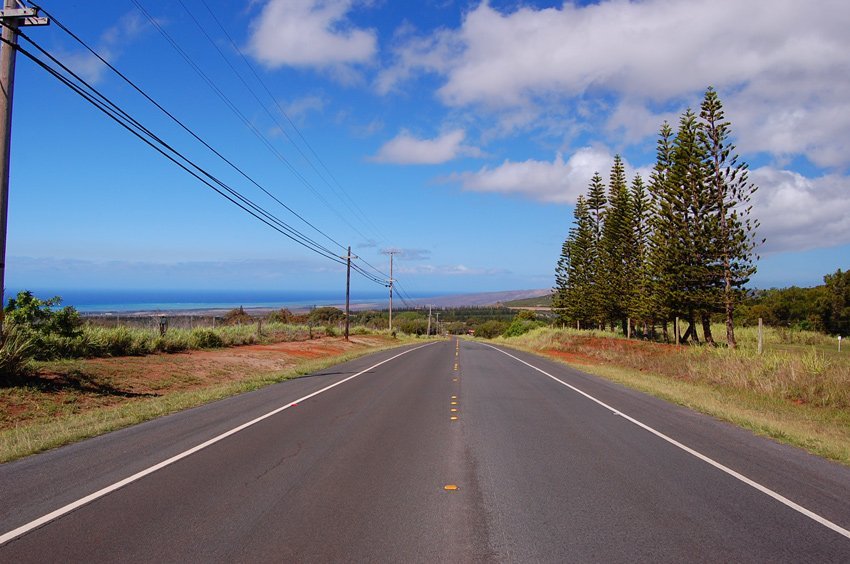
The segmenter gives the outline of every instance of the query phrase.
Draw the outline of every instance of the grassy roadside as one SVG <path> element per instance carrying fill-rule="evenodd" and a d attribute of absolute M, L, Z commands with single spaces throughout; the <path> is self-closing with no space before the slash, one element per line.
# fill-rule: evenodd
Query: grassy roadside
<path fill-rule="evenodd" d="M 803 347 L 777 345 L 771 353 L 759 356 L 745 346 L 738 350 L 684 347 L 637 342 L 611 336 L 581 334 L 577 331 L 544 329 L 514 338 L 497 339 L 499 344 L 547 357 L 584 371 L 731 423 L 786 444 L 797 446 L 824 458 L 850 466 L 850 355 L 840 357 L 821 351 L 819 342 Z"/>
<path fill-rule="evenodd" d="M 234 378 L 230 374 L 222 381 L 199 385 L 185 389 L 191 378 L 180 378 L 164 385 L 160 382 L 155 394 L 118 394 L 117 399 L 112 393 L 113 405 L 90 405 L 84 408 L 76 406 L 71 411 L 47 402 L 55 399 L 44 397 L 44 403 L 34 407 L 45 412 L 43 417 L 19 423 L 8 419 L 0 430 L 0 463 L 9 461 L 119 429 L 179 411 L 304 375 L 375 352 L 418 342 L 414 339 L 401 338 L 395 339 L 374 337 L 356 344 L 353 349 L 339 353 L 324 354 L 316 359 L 293 354 L 289 366 L 283 370 L 259 371 Z M 177 355 L 155 355 L 148 357 L 152 363 L 169 364 L 169 357 L 174 360 Z M 78 361 L 69 370 L 78 372 L 87 361 Z M 120 388 L 122 383 L 111 377 L 108 385 Z M 7 394 L 17 393 L 6 389 Z M 29 393 L 33 390 L 18 390 Z"/>

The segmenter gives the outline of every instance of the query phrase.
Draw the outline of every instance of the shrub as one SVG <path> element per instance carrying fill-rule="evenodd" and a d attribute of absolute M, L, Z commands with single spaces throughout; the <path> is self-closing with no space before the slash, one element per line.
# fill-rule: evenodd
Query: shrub
<path fill-rule="evenodd" d="M 224 317 L 222 322 L 226 325 L 234 325 L 251 324 L 254 320 L 249 314 L 245 312 L 243 307 L 241 305 L 239 308 L 231 309 Z"/>
<path fill-rule="evenodd" d="M 0 350 L 0 381 L 5 383 L 28 374 L 29 370 L 29 363 L 32 358 L 33 346 L 33 341 L 27 333 L 14 325 L 8 324 L 4 326 Z"/>
<path fill-rule="evenodd" d="M 516 337 L 524 334 L 543 325 L 543 323 L 537 321 L 529 320 L 526 318 L 522 318 L 518 315 L 503 333 L 503 337 Z"/>
<path fill-rule="evenodd" d="M 337 336 L 337 332 L 335 328 L 333 326 L 329 325 L 325 327 L 324 331 L 326 336 L 330 337 L 334 337 Z"/>
<path fill-rule="evenodd" d="M 224 346 L 224 342 L 221 336 L 217 333 L 209 329 L 201 328 L 196 328 L 190 334 L 189 342 L 192 348 L 218 348 Z"/>

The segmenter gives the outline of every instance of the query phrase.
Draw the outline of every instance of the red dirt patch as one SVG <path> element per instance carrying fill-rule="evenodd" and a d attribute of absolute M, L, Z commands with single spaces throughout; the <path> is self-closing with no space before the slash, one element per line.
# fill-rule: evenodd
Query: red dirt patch
<path fill-rule="evenodd" d="M 0 388 L 0 430 L 68 414 L 164 395 L 207 387 L 265 374 L 281 373 L 306 359 L 336 357 L 351 351 L 373 348 L 391 342 L 388 338 L 377 336 L 356 336 L 349 343 L 340 338 L 324 338 L 306 341 L 286 342 L 171 354 L 161 354 L 138 357 L 119 357 L 47 363 L 25 386 Z"/>

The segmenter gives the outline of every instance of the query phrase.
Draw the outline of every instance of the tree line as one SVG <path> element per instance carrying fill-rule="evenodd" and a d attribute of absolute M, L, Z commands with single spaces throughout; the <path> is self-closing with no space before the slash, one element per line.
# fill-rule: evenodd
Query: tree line
<path fill-rule="evenodd" d="M 750 201 L 757 188 L 748 178 L 748 165 L 737 157 L 731 138 L 731 124 L 725 118 L 722 102 L 713 87 L 706 89 L 698 115 L 688 108 L 680 117 L 676 133 L 666 121 L 661 127 L 656 146 L 656 161 L 647 183 L 637 174 L 629 183 L 621 157 L 616 155 L 606 184 L 598 172 L 591 178 L 587 192 L 578 198 L 573 221 L 557 264 L 553 302 L 562 323 L 587 328 L 622 325 L 624 333 L 633 331 L 654 339 L 659 325 L 664 339 L 669 340 L 668 323 L 677 317 L 688 323 L 680 342 L 699 342 L 697 327 L 700 323 L 706 343 L 715 344 L 711 329 L 712 315 L 722 315 L 726 326 L 726 343 L 735 348 L 734 313 L 743 296 L 745 285 L 756 270 L 756 256 L 758 220 L 753 216 Z"/>
<path fill-rule="evenodd" d="M 796 287 L 778 288 L 754 291 L 742 304 L 736 317 L 745 323 L 751 324 L 762 318 L 766 324 L 794 329 L 818 331 L 846 337 L 850 334 L 850 272 L 839 269 L 834 273 L 823 276 L 824 284 L 807 288 Z"/>

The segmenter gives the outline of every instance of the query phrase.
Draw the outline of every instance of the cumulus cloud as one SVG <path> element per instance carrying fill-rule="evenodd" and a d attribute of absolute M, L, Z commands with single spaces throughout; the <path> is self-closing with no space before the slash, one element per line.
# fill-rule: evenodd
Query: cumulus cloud
<path fill-rule="evenodd" d="M 762 222 L 758 235 L 767 239 L 763 252 L 799 251 L 846 244 L 850 242 L 850 177 L 832 174 L 810 179 L 796 172 L 768 167 L 764 167 L 751 171 L 750 178 L 759 188 L 753 198 L 753 214 Z"/>
<path fill-rule="evenodd" d="M 377 40 L 375 30 L 355 28 L 346 17 L 355 4 L 355 0 L 270 0 L 263 9 L 253 28 L 249 43 L 249 50 L 253 56 L 266 65 L 273 68 L 284 66 L 303 67 L 342 67 L 346 65 L 370 62 L 377 50 Z"/>
<path fill-rule="evenodd" d="M 463 156 L 480 156 L 480 151 L 476 148 L 464 145 L 465 131 L 457 128 L 433 139 L 419 139 L 404 131 L 382 146 L 372 159 L 376 162 L 398 164 L 438 164 L 450 161 Z"/>
<path fill-rule="evenodd" d="M 522 162 L 506 161 L 494 168 L 482 167 L 479 171 L 462 173 L 450 176 L 448 180 L 459 181 L 464 189 L 471 191 L 519 195 L 540 201 L 555 203 L 572 203 L 587 190 L 588 183 L 596 171 L 605 177 L 613 162 L 613 156 L 606 150 L 587 146 L 575 152 L 565 161 L 560 153 L 550 162 L 530 159 Z"/>
<path fill-rule="evenodd" d="M 510 271 L 504 269 L 496 268 L 469 267 L 463 264 L 449 265 L 429 265 L 407 266 L 409 267 L 401 266 L 397 272 L 406 275 L 435 275 L 458 276 L 486 276 L 510 274 Z"/>
<path fill-rule="evenodd" d="M 444 79 L 437 96 L 448 106 L 480 108 L 492 112 L 549 106 L 551 101 L 579 103 L 583 96 L 612 96 L 615 112 L 603 109 L 594 117 L 632 142 L 654 132 L 664 115 L 651 109 L 695 101 L 706 86 L 713 85 L 722 93 L 737 131 L 746 131 L 739 141 L 743 151 L 765 151 L 778 156 L 802 154 L 822 166 L 846 166 L 850 161 L 850 101 L 850 59 L 845 54 L 850 51 L 850 11 L 843 0 L 822 0 L 815 8 L 796 0 L 689 0 L 603 1 L 584 5 L 566 2 L 560 7 L 543 9 L 523 7 L 501 12 L 484 1 L 466 14 L 459 28 L 440 30 L 424 37 L 411 34 L 400 37 L 393 51 L 393 62 L 378 76 L 378 91 L 388 92 L 421 73 L 434 73 Z"/>

